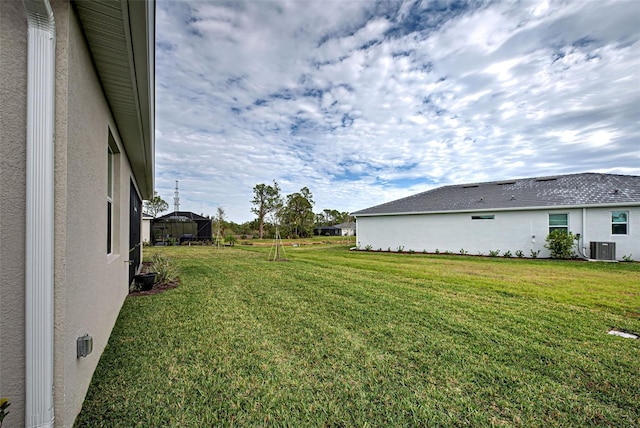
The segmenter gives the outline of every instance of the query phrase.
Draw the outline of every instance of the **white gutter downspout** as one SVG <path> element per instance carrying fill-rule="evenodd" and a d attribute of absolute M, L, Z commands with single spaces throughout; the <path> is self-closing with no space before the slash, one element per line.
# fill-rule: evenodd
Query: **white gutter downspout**
<path fill-rule="evenodd" d="M 582 209 L 582 233 L 581 237 L 582 241 L 582 255 L 584 259 L 589 260 L 591 256 L 592 255 L 586 256 L 587 252 L 586 243 L 586 230 L 587 230 L 586 226 L 587 216 L 586 209 L 584 206 Z"/>
<path fill-rule="evenodd" d="M 53 427 L 54 419 L 53 378 L 53 328 L 54 324 L 53 303 L 54 185 L 55 63 L 55 25 L 52 8 L 48 0 L 23 0 L 28 22 L 27 112 L 26 177 L 26 274 L 25 294 L 26 318 L 25 340 L 26 344 L 26 386 L 25 422 L 27 427 Z"/>

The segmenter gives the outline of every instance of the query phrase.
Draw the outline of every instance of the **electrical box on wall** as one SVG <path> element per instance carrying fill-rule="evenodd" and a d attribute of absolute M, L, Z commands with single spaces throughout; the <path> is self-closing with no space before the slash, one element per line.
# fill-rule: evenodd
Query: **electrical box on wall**
<path fill-rule="evenodd" d="M 85 357 L 92 352 L 93 344 L 93 338 L 87 334 L 77 338 L 77 358 Z"/>

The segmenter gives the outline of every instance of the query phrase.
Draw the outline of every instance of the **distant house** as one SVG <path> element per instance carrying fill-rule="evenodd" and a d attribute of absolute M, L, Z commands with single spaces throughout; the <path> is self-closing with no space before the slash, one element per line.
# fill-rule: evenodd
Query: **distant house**
<path fill-rule="evenodd" d="M 340 236 L 354 236 L 356 233 L 356 223 L 354 222 L 344 222 L 346 223 L 341 223 L 334 226 L 335 227 L 339 229 L 340 229 Z"/>
<path fill-rule="evenodd" d="M 0 1 L 0 25 L 2 36 L 0 55 L 0 175 L 3 190 L 0 205 L 0 394 L 12 403 L 3 427 L 71 427 L 80 409 L 93 374 L 129 289 L 130 282 L 142 265 L 141 228 L 142 200 L 152 197 L 154 188 L 154 86 L 155 6 L 152 1 L 114 0 L 110 1 L 28 0 L 20 1 Z"/>
<path fill-rule="evenodd" d="M 346 222 L 348 223 L 343 223 L 332 226 L 321 226 L 314 228 L 314 235 L 327 236 L 354 236 L 356 231 L 355 222 Z"/>
<path fill-rule="evenodd" d="M 487 255 L 490 251 L 511 252 L 522 251 L 526 257 L 539 250 L 539 257 L 549 257 L 549 251 L 544 248 L 546 236 L 554 229 L 566 230 L 580 235 L 577 247 L 580 256 L 593 259 L 620 259 L 631 254 L 640 260 L 640 176 L 587 173 L 575 174 L 445 186 L 352 213 L 357 219 L 358 242 L 361 248 L 369 246 L 373 249 L 398 249 L 433 252 L 437 250 Z"/>
<path fill-rule="evenodd" d="M 341 229 L 335 226 L 320 226 L 315 228 L 314 229 L 314 235 L 325 236 L 341 236 Z"/>
<path fill-rule="evenodd" d="M 201 241 L 212 240 L 212 220 L 194 213 L 185 211 L 176 211 L 157 218 L 152 221 L 152 237 L 154 243 L 162 242 L 168 239 L 173 239 L 179 241 L 186 236 Z"/>
<path fill-rule="evenodd" d="M 150 243 L 152 242 L 151 237 L 151 224 L 154 218 L 150 215 L 146 213 L 143 213 L 142 220 L 141 239 L 143 243 Z"/>

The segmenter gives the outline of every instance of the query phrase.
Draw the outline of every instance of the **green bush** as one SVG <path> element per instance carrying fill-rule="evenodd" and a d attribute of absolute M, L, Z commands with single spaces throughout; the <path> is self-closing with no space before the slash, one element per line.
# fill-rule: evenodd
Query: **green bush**
<path fill-rule="evenodd" d="M 157 273 L 156 277 L 155 282 L 160 284 L 164 284 L 169 282 L 177 278 L 177 271 L 172 262 L 170 258 L 160 253 L 156 253 L 151 256 L 151 262 L 150 271 Z"/>
<path fill-rule="evenodd" d="M 565 259 L 572 258 L 576 255 L 573 250 L 574 242 L 577 239 L 573 233 L 557 229 L 549 233 L 549 234 L 546 238 L 546 243 L 544 247 L 550 250 L 551 258 Z"/>

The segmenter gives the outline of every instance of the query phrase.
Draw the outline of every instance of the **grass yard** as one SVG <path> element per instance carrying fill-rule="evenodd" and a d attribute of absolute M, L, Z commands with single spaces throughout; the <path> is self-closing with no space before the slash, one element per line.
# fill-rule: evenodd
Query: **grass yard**
<path fill-rule="evenodd" d="M 285 249 L 289 262 L 267 262 L 268 247 L 172 247 L 145 251 L 161 251 L 173 258 L 180 270 L 181 286 L 159 295 L 128 297 L 94 376 L 77 425 L 90 427 L 105 426 L 292 426 L 362 427 L 419 426 L 640 426 L 640 341 L 606 334 L 612 327 L 640 333 L 640 263 L 606 263 L 351 252 L 343 245 L 316 245 Z"/>

